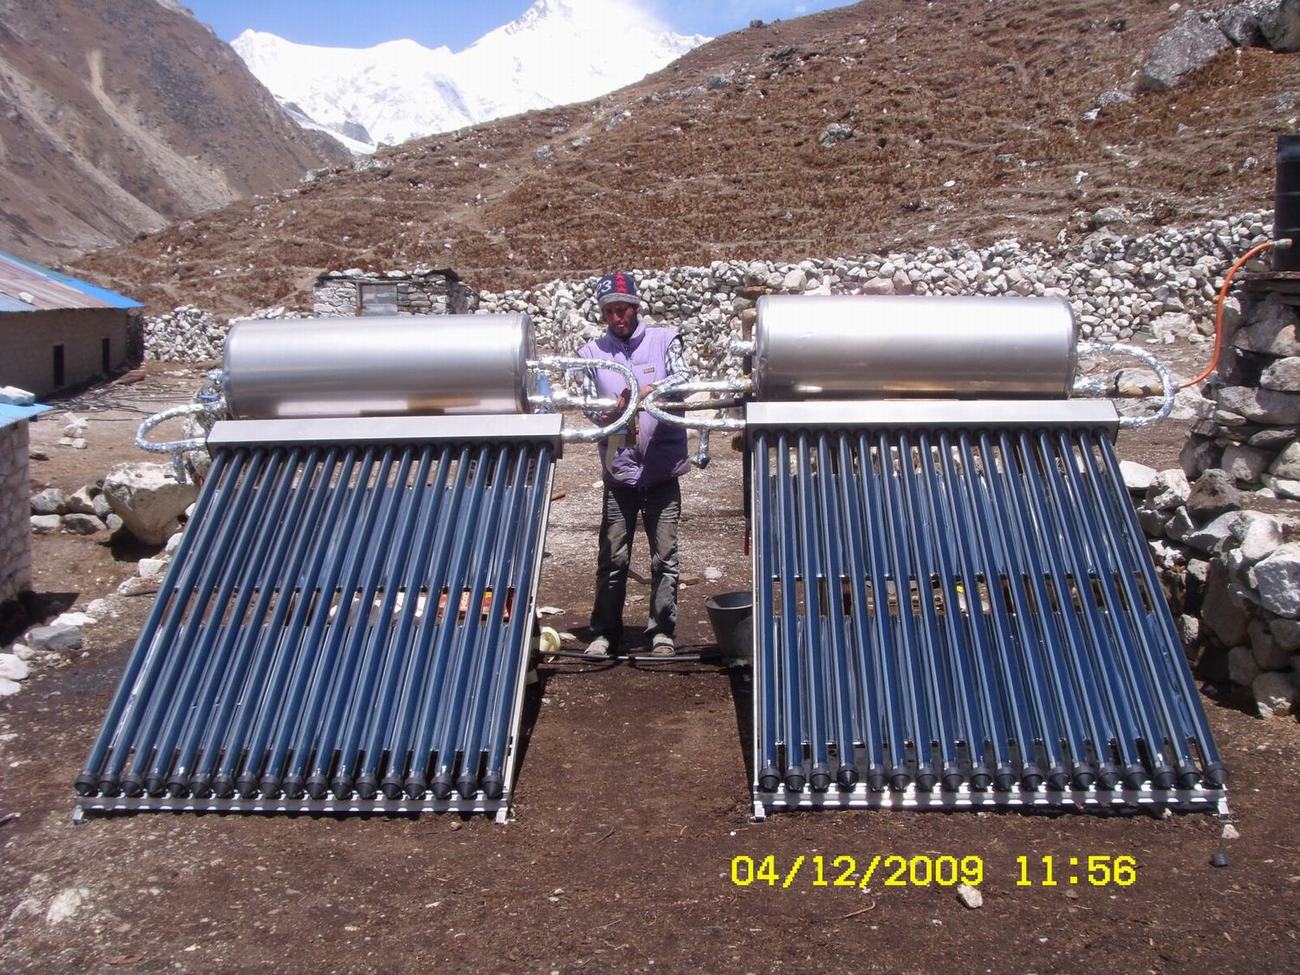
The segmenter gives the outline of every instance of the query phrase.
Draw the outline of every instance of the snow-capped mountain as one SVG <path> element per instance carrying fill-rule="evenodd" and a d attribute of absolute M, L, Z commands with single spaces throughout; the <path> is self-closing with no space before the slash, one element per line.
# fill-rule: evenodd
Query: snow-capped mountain
<path fill-rule="evenodd" d="M 365 49 L 332 48 L 295 44 L 272 34 L 246 29 L 232 44 L 254 75 L 284 103 L 292 103 L 307 123 L 344 136 L 355 151 L 381 142 L 391 144 L 524 111 L 589 99 L 619 88 L 657 70 L 711 38 L 672 33 L 634 0 L 537 0 L 521 17 L 488 33 L 463 51 L 453 52 L 445 46 L 429 49 L 411 40 L 396 40 Z M 371 143 L 357 137 L 368 133 Z"/>

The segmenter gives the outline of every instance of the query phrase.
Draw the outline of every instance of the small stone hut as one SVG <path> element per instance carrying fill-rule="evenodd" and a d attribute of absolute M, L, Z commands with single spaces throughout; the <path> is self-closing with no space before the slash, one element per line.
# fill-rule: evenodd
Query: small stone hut
<path fill-rule="evenodd" d="M 40 398 L 115 372 L 137 359 L 141 353 L 137 312 L 141 305 L 135 300 L 0 251 L 0 345 L 6 352 L 0 363 L 0 386 L 16 386 Z"/>
<path fill-rule="evenodd" d="M 418 268 L 408 271 L 364 272 L 358 269 L 325 272 L 317 278 L 313 295 L 313 313 L 317 316 L 468 314 L 478 307 L 478 295 L 451 269 Z"/>

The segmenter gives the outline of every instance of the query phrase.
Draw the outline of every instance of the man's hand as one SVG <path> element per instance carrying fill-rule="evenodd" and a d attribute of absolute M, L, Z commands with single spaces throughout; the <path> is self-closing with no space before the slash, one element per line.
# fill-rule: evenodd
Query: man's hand
<path fill-rule="evenodd" d="M 619 395 L 616 406 L 610 411 L 603 415 L 603 425 L 608 425 L 614 422 L 625 411 L 630 399 L 630 389 L 626 388 Z"/>

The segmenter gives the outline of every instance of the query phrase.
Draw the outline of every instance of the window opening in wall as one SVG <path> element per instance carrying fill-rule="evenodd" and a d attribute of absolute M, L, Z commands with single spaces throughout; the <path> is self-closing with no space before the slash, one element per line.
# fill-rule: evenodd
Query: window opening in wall
<path fill-rule="evenodd" d="M 396 284 L 377 283 L 373 284 L 364 283 L 359 285 L 360 315 L 395 315 L 398 311 L 398 289 Z"/>
<path fill-rule="evenodd" d="M 60 388 L 65 385 L 65 370 L 64 345 L 61 343 L 53 345 L 53 387 Z"/>
<path fill-rule="evenodd" d="M 110 373 L 112 368 L 111 341 L 111 337 L 103 337 L 101 341 L 101 371 L 106 375 Z"/>

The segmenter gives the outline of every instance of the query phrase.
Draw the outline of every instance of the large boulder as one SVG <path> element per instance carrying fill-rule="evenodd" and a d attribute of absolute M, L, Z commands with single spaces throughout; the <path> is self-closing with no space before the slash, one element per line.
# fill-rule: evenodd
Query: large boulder
<path fill-rule="evenodd" d="M 1270 48 L 1279 51 L 1293 52 L 1300 51 L 1300 0 L 1271 0 L 1263 4 L 1259 16 L 1259 25 L 1263 38 Z"/>
<path fill-rule="evenodd" d="M 132 535 L 144 543 L 161 545 L 178 530 L 180 517 L 197 496 L 197 488 L 193 483 L 179 484 L 171 466 L 144 462 L 118 464 L 105 477 L 103 491 L 114 513 L 118 515 Z"/>
<path fill-rule="evenodd" d="M 1289 543 L 1279 547 L 1267 558 L 1261 561 L 1250 570 L 1250 581 L 1258 593 L 1260 604 L 1266 609 L 1279 616 L 1293 619 L 1300 618 L 1300 544 Z"/>
<path fill-rule="evenodd" d="M 1174 26 L 1157 40 L 1150 55 L 1139 73 L 1138 89 L 1142 91 L 1157 91 L 1172 88 L 1184 77 L 1210 61 L 1221 51 L 1231 46 L 1230 40 L 1213 20 L 1207 20 L 1199 11 L 1187 10 Z"/>
<path fill-rule="evenodd" d="M 1218 26 L 1234 45 L 1244 47 L 1265 45 L 1256 4 L 1247 2 L 1234 5 L 1218 12 L 1216 19 Z"/>

